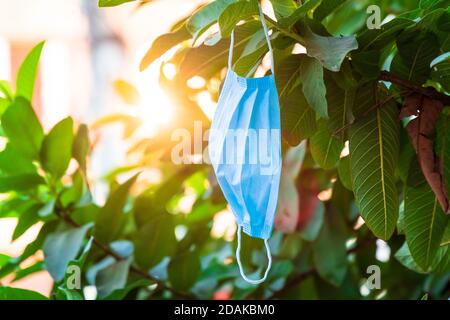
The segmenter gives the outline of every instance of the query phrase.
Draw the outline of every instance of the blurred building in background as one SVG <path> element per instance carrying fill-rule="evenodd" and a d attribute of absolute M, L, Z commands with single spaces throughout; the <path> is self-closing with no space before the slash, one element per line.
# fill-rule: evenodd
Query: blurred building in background
<path fill-rule="evenodd" d="M 140 60 L 154 39 L 159 35 L 168 31 L 172 23 L 186 15 L 205 0 L 157 0 L 138 9 L 135 3 L 131 3 L 114 8 L 98 9 L 96 0 L 0 0 L 0 79 L 10 80 L 14 83 L 17 70 L 29 50 L 41 41 L 46 40 L 35 89 L 33 105 L 46 130 L 63 118 L 70 115 L 78 122 L 91 123 L 101 116 L 127 108 L 124 104 L 114 93 L 112 83 L 118 79 L 124 79 L 137 87 L 141 98 L 139 107 L 133 111 L 139 113 L 146 129 L 145 134 L 151 135 L 157 132 L 158 127 L 170 119 L 170 101 L 159 86 L 158 79 L 159 67 L 156 63 L 144 72 L 139 72 Z M 100 141 L 91 160 L 91 173 L 94 178 L 99 178 L 124 160 L 124 147 L 120 142 L 121 131 L 111 126 L 103 135 L 109 138 Z M 40 226 L 36 225 L 11 245 L 11 238 L 17 219 L 0 219 L 0 253 L 18 256 L 26 245 L 35 238 Z M 48 295 L 52 286 L 51 278 L 44 271 L 36 275 L 16 282 L 12 285 L 32 289 Z M 101 203 L 103 190 L 94 190 L 95 195 Z M 1 279 L 0 283 L 4 284 L 8 283 L 8 279 Z"/>

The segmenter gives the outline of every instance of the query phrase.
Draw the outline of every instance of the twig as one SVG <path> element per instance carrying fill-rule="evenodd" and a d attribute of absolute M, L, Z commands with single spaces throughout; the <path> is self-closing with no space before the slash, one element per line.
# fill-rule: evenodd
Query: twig
<path fill-rule="evenodd" d="M 143 277 L 149 280 L 154 282 L 163 289 L 168 291 L 182 298 L 189 299 L 196 299 L 196 297 L 187 293 L 179 291 L 169 286 L 160 280 L 152 276 L 146 272 L 132 265 L 130 267 L 130 271 Z M 89 232 L 89 236 L 91 236 L 93 240 L 93 244 L 101 250 L 107 255 L 113 257 L 117 261 L 122 261 L 126 259 L 119 255 L 104 244 L 100 242 Z M 56 209 L 55 211 L 56 215 L 62 219 L 66 223 L 76 228 L 82 227 L 78 223 L 73 220 L 65 211 Z"/>

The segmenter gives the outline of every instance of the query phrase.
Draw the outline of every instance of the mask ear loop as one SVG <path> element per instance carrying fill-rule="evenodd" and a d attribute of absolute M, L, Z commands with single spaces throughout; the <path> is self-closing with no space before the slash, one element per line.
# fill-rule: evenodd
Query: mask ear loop
<path fill-rule="evenodd" d="M 271 44 L 268 28 L 266 24 L 266 23 L 263 11 L 261 5 L 258 0 L 258 7 L 260 16 L 260 20 L 262 25 L 269 50 L 269 52 L 271 60 L 271 70 L 273 75 L 275 74 L 274 67 L 274 59 L 273 50 Z"/>
<path fill-rule="evenodd" d="M 252 284 L 256 285 L 261 283 L 265 281 L 271 268 L 272 263 L 272 259 L 269 245 L 268 244 L 268 240 L 264 238 L 264 242 L 267 254 L 268 262 L 268 264 L 263 277 L 261 279 L 257 279 L 253 280 L 248 278 L 245 274 L 240 257 L 241 241 L 241 228 L 242 228 L 239 224 L 237 231 L 237 235 L 238 243 L 236 251 L 236 255 L 240 273 L 243 279 L 249 283 Z"/>

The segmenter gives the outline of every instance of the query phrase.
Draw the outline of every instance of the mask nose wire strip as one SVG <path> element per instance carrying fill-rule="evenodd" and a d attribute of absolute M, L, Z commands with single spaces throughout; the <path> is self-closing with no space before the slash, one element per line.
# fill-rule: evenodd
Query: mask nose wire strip
<path fill-rule="evenodd" d="M 274 69 L 274 58 L 273 51 L 270 39 L 269 33 L 261 6 L 259 2 L 258 3 L 258 7 L 260 16 L 260 20 L 262 25 L 269 50 L 269 53 L 271 61 L 271 70 L 273 75 L 275 74 Z M 231 33 L 230 39 L 230 43 L 228 61 L 228 68 L 232 70 L 232 61 L 234 49 L 234 28 Z"/>
<path fill-rule="evenodd" d="M 272 259 L 269 245 L 268 244 L 268 240 L 264 238 L 264 242 L 267 254 L 268 262 L 268 264 L 263 277 L 260 279 L 253 280 L 248 278 L 245 274 L 240 257 L 241 243 L 241 226 L 238 226 L 237 233 L 238 244 L 237 247 L 236 252 L 236 256 L 239 268 L 240 273 L 243 279 L 249 283 L 252 284 L 256 285 L 261 283 L 265 281 L 269 272 L 271 268 L 272 263 Z"/>

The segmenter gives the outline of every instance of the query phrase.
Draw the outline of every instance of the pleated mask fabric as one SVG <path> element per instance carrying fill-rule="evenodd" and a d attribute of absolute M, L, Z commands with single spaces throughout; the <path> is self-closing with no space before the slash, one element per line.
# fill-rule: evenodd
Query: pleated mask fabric
<path fill-rule="evenodd" d="M 272 232 L 277 205 L 282 161 L 281 151 L 280 109 L 274 75 L 273 53 L 267 28 L 261 7 L 259 7 L 261 21 L 270 53 L 272 74 L 261 78 L 247 78 L 239 76 L 233 71 L 232 64 L 234 41 L 234 30 L 231 35 L 228 63 L 228 70 L 219 99 L 217 108 L 211 125 L 208 148 L 210 160 L 223 193 L 231 208 L 238 225 L 238 244 L 236 255 L 242 277 L 250 283 L 255 284 L 263 282 L 266 278 L 271 266 L 271 256 L 268 241 Z M 244 273 L 240 259 L 241 231 L 252 237 L 263 239 L 267 250 L 268 264 L 263 278 L 255 280 L 249 279 Z"/>

